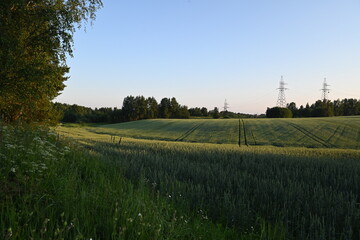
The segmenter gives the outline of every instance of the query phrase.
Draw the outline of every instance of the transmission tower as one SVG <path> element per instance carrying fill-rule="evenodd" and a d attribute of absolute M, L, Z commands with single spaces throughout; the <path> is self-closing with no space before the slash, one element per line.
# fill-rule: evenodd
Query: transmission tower
<path fill-rule="evenodd" d="M 329 86 L 326 81 L 326 78 L 324 78 L 323 86 L 322 90 L 321 88 L 322 94 L 321 99 L 324 101 L 328 99 L 328 93 L 330 93 L 330 89 L 327 87 Z"/>
<path fill-rule="evenodd" d="M 278 99 L 277 102 L 277 106 L 283 108 L 287 107 L 286 106 L 285 91 L 286 90 L 288 89 L 286 88 L 285 87 L 286 83 L 284 82 L 283 77 L 284 76 L 281 76 L 280 85 L 278 89 L 279 89 Z"/>
<path fill-rule="evenodd" d="M 229 103 L 228 105 L 226 98 L 224 104 L 223 110 L 224 108 L 224 112 L 227 112 L 229 108 Z"/>

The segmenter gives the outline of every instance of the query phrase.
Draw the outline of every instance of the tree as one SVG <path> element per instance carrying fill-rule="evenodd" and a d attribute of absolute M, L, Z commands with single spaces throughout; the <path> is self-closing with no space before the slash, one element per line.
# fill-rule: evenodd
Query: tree
<path fill-rule="evenodd" d="M 177 118 L 181 118 L 186 119 L 190 118 L 190 114 L 187 106 L 181 106 L 180 105 L 178 114 Z"/>
<path fill-rule="evenodd" d="M 122 113 L 125 121 L 132 121 L 137 120 L 137 115 L 135 109 L 135 98 L 132 96 L 128 96 L 124 98 L 122 108 Z"/>
<path fill-rule="evenodd" d="M 218 109 L 216 106 L 213 111 L 213 114 L 212 115 L 214 119 L 216 119 L 220 118 L 220 114 Z"/>
<path fill-rule="evenodd" d="M 146 100 L 144 96 L 137 96 L 135 99 L 135 111 L 137 118 L 137 120 L 140 120 L 145 118 L 147 114 L 147 104 Z"/>
<path fill-rule="evenodd" d="M 200 111 L 201 111 L 202 116 L 208 116 L 208 111 L 206 107 L 202 107 Z"/>
<path fill-rule="evenodd" d="M 172 97 L 170 101 L 170 106 L 171 118 L 178 118 L 180 114 L 180 106 L 175 97 Z"/>
<path fill-rule="evenodd" d="M 29 122 L 46 122 L 52 114 L 51 102 L 65 87 L 64 82 L 67 78 L 66 73 L 70 70 L 66 64 L 66 55 L 72 56 L 73 34 L 83 21 L 94 20 L 96 10 L 102 6 L 101 0 L 59 0 L 55 1 L 43 0 L 32 1 L 28 0 L 1 0 L 0 5 L 0 116 L 4 122 L 13 122 L 19 119 Z"/>
<path fill-rule="evenodd" d="M 163 98 L 160 103 L 159 106 L 159 117 L 162 118 L 170 118 L 171 114 L 171 110 L 170 112 L 171 107 L 171 103 L 169 98 Z"/>
<path fill-rule="evenodd" d="M 151 97 L 147 98 L 147 116 L 146 118 L 150 119 L 157 118 L 158 114 L 158 104 L 155 98 L 154 97 Z"/>
<path fill-rule="evenodd" d="M 299 116 L 297 107 L 296 106 L 295 102 L 291 102 L 290 104 L 287 104 L 287 108 L 292 112 L 293 117 L 297 117 Z"/>
<path fill-rule="evenodd" d="M 327 100 L 320 100 L 316 101 L 312 108 L 313 108 L 312 115 L 314 117 L 327 117 L 334 116 L 334 109 L 333 104 L 331 101 Z"/>
<path fill-rule="evenodd" d="M 292 118 L 292 111 L 287 108 L 274 107 L 272 108 L 268 108 L 266 112 L 266 117 L 269 118 Z"/>
<path fill-rule="evenodd" d="M 195 116 L 199 117 L 202 116 L 202 113 L 200 108 L 198 107 L 194 108 L 191 108 L 188 110 L 191 116 Z"/>

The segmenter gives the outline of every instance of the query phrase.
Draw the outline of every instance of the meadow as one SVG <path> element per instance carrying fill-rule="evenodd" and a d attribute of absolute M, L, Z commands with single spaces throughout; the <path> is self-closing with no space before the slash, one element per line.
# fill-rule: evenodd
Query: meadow
<path fill-rule="evenodd" d="M 104 125 L 87 129 L 92 132 L 132 138 L 172 141 L 211 143 L 225 144 L 248 145 L 298 147 L 321 148 L 335 148 L 360 149 L 360 117 L 334 117 L 332 118 L 313 118 L 291 119 L 187 119 L 183 120 L 169 119 L 163 119 L 145 120 L 116 124 Z"/>
<path fill-rule="evenodd" d="M 240 239 L 260 239 L 260 235 L 245 234 L 241 236 L 234 230 L 211 222 L 198 213 L 193 213 L 169 201 L 167 197 L 163 197 L 148 188 L 146 183 L 141 181 L 136 184 L 132 183 L 121 174 L 122 169 L 121 162 L 115 161 L 104 154 L 99 154 L 93 150 L 89 150 L 72 141 L 61 140 L 58 134 L 45 128 L 32 128 L 20 126 L 14 127 L 0 124 L 0 239 L 8 240 L 13 239 L 21 240 L 26 239 L 82 239 L 86 240 L 95 239 Z"/>
<path fill-rule="evenodd" d="M 295 119 L 233 119 L 149 120 L 93 127 L 59 126 L 56 131 L 64 136 L 74 139 L 90 150 L 114 163 L 125 178 L 135 185 L 140 183 L 187 212 L 200 214 L 201 219 L 233 229 L 241 236 L 255 239 L 360 239 L 360 184 L 359 117 L 339 117 L 339 118 Z"/>

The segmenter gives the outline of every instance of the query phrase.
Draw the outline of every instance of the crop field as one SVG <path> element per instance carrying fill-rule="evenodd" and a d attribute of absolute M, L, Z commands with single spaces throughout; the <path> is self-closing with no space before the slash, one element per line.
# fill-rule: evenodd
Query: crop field
<path fill-rule="evenodd" d="M 286 119 L 202 119 L 170 120 L 164 119 L 146 120 L 117 124 L 105 125 L 94 128 L 88 128 L 91 132 L 141 139 L 192 142 L 245 145 L 269 145 L 285 147 L 333 148 L 337 148 L 360 149 L 360 117 L 335 117 L 333 118 Z"/>
<path fill-rule="evenodd" d="M 133 183 L 141 182 L 175 204 L 191 211 L 199 213 L 202 218 L 234 229 L 252 239 L 334 239 L 360 239 L 360 184 L 359 117 L 342 117 L 340 118 L 308 119 L 227 119 L 154 120 L 149 120 L 93 127 L 57 127 L 57 132 L 63 136 L 75 139 L 93 151 L 116 163 L 122 174 Z"/>

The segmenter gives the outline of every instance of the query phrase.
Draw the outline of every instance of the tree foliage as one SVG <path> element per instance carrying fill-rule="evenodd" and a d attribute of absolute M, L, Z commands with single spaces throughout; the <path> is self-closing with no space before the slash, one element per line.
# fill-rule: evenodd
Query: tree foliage
<path fill-rule="evenodd" d="M 189 118 L 190 114 L 187 106 L 179 104 L 175 98 L 163 98 L 159 104 L 154 97 L 145 98 L 144 96 L 128 96 L 123 99 L 122 109 L 112 108 L 104 108 L 106 107 L 92 109 L 88 107 L 58 103 L 54 103 L 54 108 L 60 115 L 59 119 L 63 122 L 74 123 L 115 123 L 140 120 L 144 119 L 165 118 Z"/>
<path fill-rule="evenodd" d="M 341 116 L 345 116 L 360 115 L 360 101 L 356 99 L 348 99 L 344 98 L 346 99 L 332 101 L 328 100 L 318 100 L 314 103 L 310 105 L 307 103 L 305 107 L 301 105 L 298 109 L 295 103 L 293 102 L 287 105 L 287 108 L 293 113 L 293 117 L 322 117 Z"/>
<path fill-rule="evenodd" d="M 220 113 L 217 107 L 215 107 L 212 113 L 212 117 L 215 119 L 221 118 L 220 117 Z"/>
<path fill-rule="evenodd" d="M 266 117 L 269 118 L 292 118 L 293 115 L 292 114 L 291 110 L 290 110 L 286 108 L 275 107 L 273 108 L 268 108 L 266 112 Z"/>
<path fill-rule="evenodd" d="M 5 0 L 0 2 L 0 118 L 6 122 L 13 122 L 19 119 L 29 122 L 46 122 L 52 115 L 51 102 L 65 86 L 64 82 L 67 78 L 69 68 L 66 64 L 66 55 L 72 56 L 73 34 L 83 21 L 94 20 L 96 10 L 103 5 L 101 0 Z"/>

